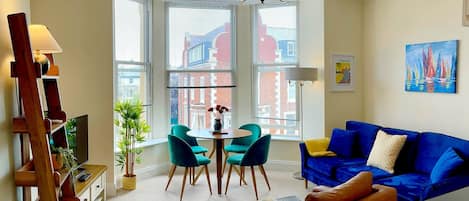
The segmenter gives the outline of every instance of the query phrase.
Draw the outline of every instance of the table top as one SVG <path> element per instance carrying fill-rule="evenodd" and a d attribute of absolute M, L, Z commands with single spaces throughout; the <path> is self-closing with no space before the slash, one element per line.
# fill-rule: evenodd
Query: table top
<path fill-rule="evenodd" d="M 227 129 L 222 130 L 222 133 L 227 133 L 225 134 L 214 134 L 212 130 L 208 129 L 193 129 L 188 132 L 187 135 L 198 138 L 215 139 L 231 139 L 249 136 L 252 135 L 251 131 L 242 129 Z"/>

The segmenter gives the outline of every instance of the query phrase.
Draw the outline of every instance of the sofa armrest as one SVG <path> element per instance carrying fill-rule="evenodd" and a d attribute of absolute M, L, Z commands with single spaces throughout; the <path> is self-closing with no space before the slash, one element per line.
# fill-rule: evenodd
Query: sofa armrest
<path fill-rule="evenodd" d="M 307 166 L 306 161 L 308 157 L 310 157 L 308 152 L 306 148 L 306 146 L 304 142 L 301 142 L 299 145 L 300 152 L 301 158 L 301 169 L 305 168 Z"/>
<path fill-rule="evenodd" d="M 395 188 L 390 187 L 382 185 L 376 184 L 375 183 L 372 187 L 373 189 L 373 193 L 359 200 L 360 201 L 397 201 L 397 192 Z"/>

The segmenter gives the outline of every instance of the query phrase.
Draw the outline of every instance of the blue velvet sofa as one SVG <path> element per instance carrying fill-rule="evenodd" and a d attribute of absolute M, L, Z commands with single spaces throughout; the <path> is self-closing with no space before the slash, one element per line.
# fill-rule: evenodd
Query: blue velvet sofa
<path fill-rule="evenodd" d="M 346 130 L 353 130 L 357 131 L 353 142 L 353 153 L 352 157 L 313 157 L 309 156 L 304 143 L 300 143 L 301 161 L 302 177 L 318 185 L 335 186 L 345 182 L 357 174 L 362 171 L 369 171 L 373 173 L 373 183 L 394 187 L 398 192 L 398 201 L 408 201 L 425 200 L 434 197 L 469 186 L 469 141 L 437 133 L 412 131 L 393 128 L 385 128 L 378 125 L 363 122 L 353 121 L 346 121 Z M 395 166 L 395 173 L 391 174 L 383 170 L 366 165 L 366 162 L 372 148 L 377 133 L 380 129 L 389 134 L 398 135 L 407 135 L 407 139 L 397 159 Z M 464 161 L 464 164 L 449 176 L 438 183 L 431 182 L 430 175 L 440 156 L 451 146 Z"/>

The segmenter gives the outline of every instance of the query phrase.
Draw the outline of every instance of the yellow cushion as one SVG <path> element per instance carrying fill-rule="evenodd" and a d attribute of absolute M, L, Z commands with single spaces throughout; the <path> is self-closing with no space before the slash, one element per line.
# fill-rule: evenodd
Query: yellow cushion
<path fill-rule="evenodd" d="M 377 135 L 371 152 L 367 161 L 367 165 L 376 167 L 384 170 L 392 174 L 394 173 L 394 166 L 398 156 L 400 152 L 406 141 L 407 135 L 390 135 L 381 130 L 380 130 Z"/>
<path fill-rule="evenodd" d="M 331 152 L 332 151 L 327 151 L 330 141 L 330 139 L 328 138 L 325 138 L 321 139 L 313 139 L 305 140 L 305 145 L 308 152 L 310 156 L 316 157 L 329 156 L 335 156 L 335 153 Z"/>

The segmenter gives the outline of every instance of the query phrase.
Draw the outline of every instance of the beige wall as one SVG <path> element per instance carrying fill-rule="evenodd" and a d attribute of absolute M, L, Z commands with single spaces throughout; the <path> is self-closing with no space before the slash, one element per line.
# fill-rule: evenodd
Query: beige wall
<path fill-rule="evenodd" d="M 12 135 L 11 127 L 13 114 L 16 112 L 16 107 L 14 95 L 14 82 L 10 76 L 10 62 L 14 60 L 13 53 L 11 49 L 11 45 L 10 36 L 7 19 L 7 15 L 19 12 L 25 12 L 27 15 L 27 19 L 29 19 L 29 1 L 25 0 L 0 0 L 0 98 L 0 112 L 0 157 L 2 162 L 0 164 L 0 194 L 2 200 L 17 200 L 15 184 L 14 183 L 14 172 L 18 165 L 15 165 L 15 160 L 19 162 L 19 151 L 14 147 L 17 147 L 19 143 L 17 136 Z"/>
<path fill-rule="evenodd" d="M 363 120 L 363 75 L 362 39 L 363 33 L 363 0 L 325 0 L 325 66 L 326 89 L 325 103 L 325 131 L 326 136 L 330 135 L 332 129 L 336 127 L 343 128 L 346 120 Z M 333 73 L 332 64 L 332 54 L 345 54 L 355 56 L 355 70 L 352 75 L 354 82 L 354 90 L 351 92 L 331 92 L 330 88 L 334 81 L 331 77 L 331 73 Z"/>
<path fill-rule="evenodd" d="M 82 114 L 89 114 L 89 149 L 90 157 L 89 163 L 108 165 L 107 185 L 109 193 L 113 193 L 114 182 L 113 125 L 113 54 L 112 31 L 112 0 L 101 0 L 97 1 L 91 0 L 70 1 L 56 0 L 43 0 L 39 1 L 31 1 L 32 22 L 47 25 L 54 36 L 63 49 L 63 53 L 55 55 L 56 62 L 60 68 L 60 86 L 63 108 L 70 118 Z"/>
<path fill-rule="evenodd" d="M 444 0 L 390 0 L 386 1 L 372 0 L 366 0 L 364 8 L 364 28 L 365 80 L 365 115 L 367 121 L 394 127 L 411 129 L 423 131 L 431 131 L 444 132 L 454 136 L 469 139 L 469 108 L 464 106 L 469 98 L 469 80 L 468 76 L 469 72 L 468 63 L 469 27 L 462 27 L 462 0 L 454 0 L 450 1 Z M 458 83 L 457 94 L 439 94 L 404 92 L 405 68 L 405 44 L 448 40 L 459 39 Z"/>
<path fill-rule="evenodd" d="M 389 0 L 385 1 L 379 0 L 364 0 L 364 53 L 365 57 L 364 82 L 365 96 L 364 100 L 365 120 L 387 126 L 424 131 L 431 131 L 442 132 L 465 139 L 469 139 L 469 108 L 464 106 L 469 99 L 469 77 L 468 59 L 469 49 L 469 27 L 462 27 L 462 0 Z M 459 39 L 459 46 L 457 94 L 438 94 L 407 92 L 404 91 L 405 70 L 405 45 L 408 44 L 437 41 L 452 40 Z M 464 189 L 433 200 L 467 200 L 468 189 Z"/>

